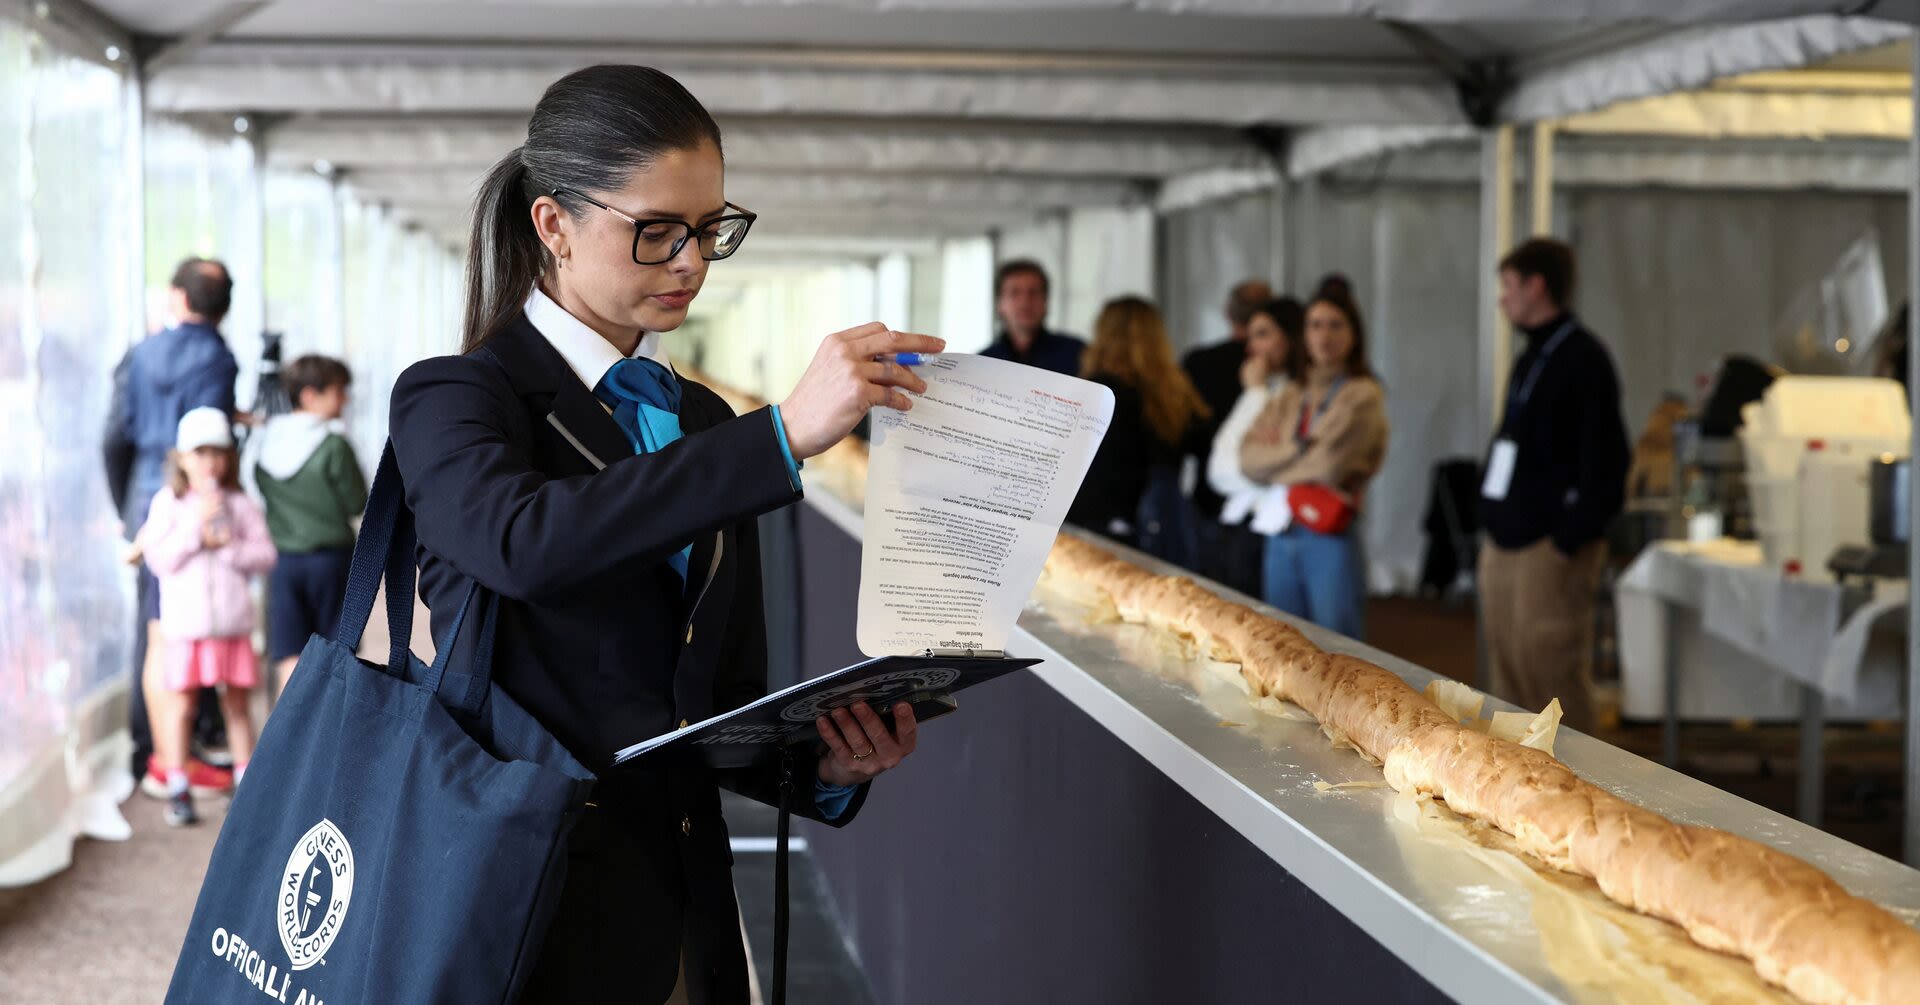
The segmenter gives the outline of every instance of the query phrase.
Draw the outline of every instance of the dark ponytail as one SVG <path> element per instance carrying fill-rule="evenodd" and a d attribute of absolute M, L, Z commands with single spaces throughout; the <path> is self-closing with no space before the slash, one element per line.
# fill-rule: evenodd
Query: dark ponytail
<path fill-rule="evenodd" d="M 576 71 L 551 84 L 537 105 L 529 123 L 527 142 L 497 163 L 481 185 L 475 204 L 468 254 L 462 352 L 472 352 L 514 319 L 551 260 L 533 227 L 531 209 L 533 201 L 560 188 L 595 194 L 625 187 L 629 175 L 668 151 L 696 148 L 707 141 L 720 148 L 719 127 L 697 99 L 669 75 L 652 68 L 628 65 L 600 65 Z M 586 205 L 570 194 L 554 197 L 571 214 L 579 214 Z"/>

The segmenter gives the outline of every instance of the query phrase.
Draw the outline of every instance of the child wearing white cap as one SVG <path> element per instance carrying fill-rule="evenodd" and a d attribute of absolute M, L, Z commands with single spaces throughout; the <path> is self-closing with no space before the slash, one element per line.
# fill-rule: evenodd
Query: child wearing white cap
<path fill-rule="evenodd" d="M 186 773 L 194 695 L 202 687 L 219 686 L 237 783 L 243 775 L 255 739 L 247 700 L 259 680 L 259 661 L 252 642 L 254 615 L 248 577 L 269 572 L 277 558 L 261 509 L 239 488 L 238 466 L 230 420 L 223 410 L 204 407 L 188 411 L 180 421 L 166 488 L 155 495 L 142 536 L 147 563 L 160 583 L 160 620 L 166 643 L 159 665 L 160 705 L 151 710 L 157 765 L 166 775 L 168 823 L 178 826 L 197 821 Z"/>

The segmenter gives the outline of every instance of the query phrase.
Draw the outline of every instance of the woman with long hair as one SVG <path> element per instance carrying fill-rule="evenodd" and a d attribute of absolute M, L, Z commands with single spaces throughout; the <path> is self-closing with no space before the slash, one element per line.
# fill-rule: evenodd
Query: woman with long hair
<path fill-rule="evenodd" d="M 1144 299 L 1128 296 L 1110 301 L 1102 308 L 1081 367 L 1082 376 L 1110 387 L 1115 395 L 1113 419 L 1067 516 L 1070 522 L 1122 540 L 1176 564 L 1191 568 L 1197 558 L 1198 546 L 1191 508 L 1177 486 L 1181 442 L 1190 423 L 1207 414 L 1207 407 L 1175 357 L 1160 311 Z"/>
<path fill-rule="evenodd" d="M 506 155 L 483 181 L 474 211 L 462 353 L 418 362 L 401 376 L 392 395 L 392 441 L 419 543 L 420 591 L 444 640 L 473 581 L 499 597 L 493 679 L 600 779 L 568 838 L 566 883 L 524 996 L 529 1001 L 745 1002 L 748 982 L 719 787 L 839 826 L 853 818 L 870 781 L 914 750 L 916 727 L 908 704 L 895 705 L 892 727 L 864 704 L 817 720 L 827 752 L 800 751 L 788 777 L 776 767 L 719 771 L 695 762 L 607 771 L 617 749 L 746 704 L 765 694 L 765 626 L 756 517 L 800 498 L 797 464 L 840 441 L 875 404 L 905 409 L 925 384 L 891 354 L 941 351 L 942 341 L 869 324 L 825 337 L 801 380 L 781 404 L 736 417 L 713 391 L 674 372 L 667 349 L 713 263 L 738 251 L 756 217 L 726 200 L 720 129 L 699 102 L 669 75 L 646 67 L 601 65 L 573 72 L 550 86 L 533 111 L 525 144 Z"/>
<path fill-rule="evenodd" d="M 1240 371 L 1241 391 L 1211 444 L 1204 473 L 1209 485 L 1224 499 L 1219 520 L 1228 526 L 1235 546 L 1227 557 L 1233 582 L 1259 584 L 1263 577 L 1264 536 L 1245 526 L 1255 521 L 1249 519 L 1268 489 L 1247 477 L 1240 469 L 1241 446 L 1257 418 L 1274 396 L 1299 383 L 1305 369 L 1306 350 L 1303 342 L 1304 308 L 1298 299 L 1286 295 L 1260 304 L 1248 319 L 1245 358 Z M 1261 592 L 1256 584 L 1250 591 Z"/>
<path fill-rule="evenodd" d="M 1338 292 L 1321 292 L 1308 304 L 1305 314 L 1305 357 L 1300 378 L 1274 394 L 1256 417 L 1240 447 L 1240 470 L 1250 481 L 1269 486 L 1285 486 L 1290 519 L 1284 529 L 1266 539 L 1263 591 L 1269 604 L 1355 639 L 1363 636 L 1365 576 L 1359 548 L 1357 518 L 1364 505 L 1365 489 L 1384 463 L 1388 434 L 1383 390 L 1367 362 L 1364 324 L 1356 304 Z"/>

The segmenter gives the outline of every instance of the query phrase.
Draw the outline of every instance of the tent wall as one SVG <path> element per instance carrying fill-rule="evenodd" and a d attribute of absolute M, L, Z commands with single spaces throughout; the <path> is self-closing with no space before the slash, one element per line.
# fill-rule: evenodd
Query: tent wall
<path fill-rule="evenodd" d="M 235 284 L 231 310 L 221 328 L 245 376 L 260 356 L 263 315 L 261 257 L 263 226 L 258 200 L 250 197 L 255 185 L 253 148 L 244 138 L 229 131 L 216 135 L 173 120 L 155 119 L 147 122 L 144 140 L 146 181 L 145 328 L 154 331 L 166 323 L 169 283 L 179 261 L 188 256 L 217 257 L 228 264 Z M 237 395 L 240 408 L 252 406 L 253 382 L 243 380 Z"/>
<path fill-rule="evenodd" d="M 1774 328 L 1800 292 L 1826 274 L 1849 244 L 1869 230 L 1877 236 L 1885 274 L 1891 282 L 1905 275 L 1907 222 L 1904 197 L 1802 192 L 1773 194 L 1653 190 L 1592 190 L 1572 195 L 1572 234 L 1581 267 L 1579 305 L 1584 317 L 1608 342 L 1622 371 L 1628 425 L 1637 432 L 1663 391 L 1691 392 L 1696 374 L 1710 371 L 1724 354 L 1737 351 L 1775 360 Z M 1898 304 L 1899 294 L 1889 285 L 1889 302 Z"/>
<path fill-rule="evenodd" d="M 1250 278 L 1274 278 L 1276 235 L 1271 231 L 1272 203 L 1277 196 L 1270 190 L 1214 202 L 1169 214 L 1163 219 L 1164 237 L 1161 252 L 1162 295 L 1170 336 L 1179 352 L 1217 341 L 1226 336 L 1226 322 L 1221 313 L 1229 290 L 1239 281 Z"/>
<path fill-rule="evenodd" d="M 1059 316 L 1064 328 L 1091 337 L 1093 323 L 1101 307 L 1112 298 L 1130 294 L 1151 298 L 1156 291 L 1155 222 L 1153 212 L 1143 207 L 1073 209 L 1065 219 L 1067 257 L 1062 276 L 1056 277 Z"/>
<path fill-rule="evenodd" d="M 0 399 L 0 600 L 0 887 L 32 882 L 67 866 L 76 836 L 125 837 L 126 827 L 112 806 L 126 792 L 124 706 L 133 615 L 131 577 L 121 559 L 124 546 L 103 475 L 99 447 L 114 367 L 138 321 L 139 189 L 126 165 L 139 158 L 138 101 L 127 78 L 10 22 L 0 20 L 0 199 Z"/>

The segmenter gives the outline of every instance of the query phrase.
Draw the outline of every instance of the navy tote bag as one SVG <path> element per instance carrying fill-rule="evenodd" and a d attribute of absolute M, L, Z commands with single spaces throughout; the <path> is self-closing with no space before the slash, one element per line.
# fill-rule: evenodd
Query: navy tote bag
<path fill-rule="evenodd" d="M 389 442 L 372 487 L 335 638 L 310 638 L 286 691 L 271 715 L 221 830 L 167 995 L 167 1003 L 260 1003 L 263 995 L 288 1005 L 512 1001 L 530 973 L 564 882 L 566 835 L 584 804 L 595 777 L 490 679 L 498 598 L 475 584 L 429 667 L 408 650 L 414 593 L 414 530 Z M 355 655 L 385 570 L 391 642 L 387 666 L 361 662 Z"/>

